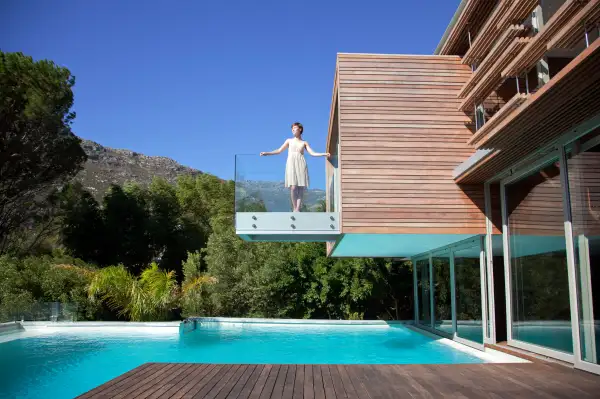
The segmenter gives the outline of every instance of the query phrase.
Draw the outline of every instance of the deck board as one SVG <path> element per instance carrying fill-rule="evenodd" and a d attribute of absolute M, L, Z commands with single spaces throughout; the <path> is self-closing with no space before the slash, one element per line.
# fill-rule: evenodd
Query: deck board
<path fill-rule="evenodd" d="M 250 365 L 242 364 L 146 363 L 80 396 L 86 399 L 115 398 L 166 398 L 177 399 L 186 398 L 251 399 L 270 398 L 313 399 L 389 399 L 403 397 L 436 398 L 442 397 L 465 398 L 595 398 L 600 390 L 600 376 L 560 365 L 542 362 L 526 364 L 472 364 L 450 365 Z"/>

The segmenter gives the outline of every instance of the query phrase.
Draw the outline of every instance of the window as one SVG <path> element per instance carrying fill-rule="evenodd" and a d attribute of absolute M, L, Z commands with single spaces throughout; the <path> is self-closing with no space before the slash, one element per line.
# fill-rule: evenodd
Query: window
<path fill-rule="evenodd" d="M 448 250 L 447 254 L 435 255 L 432 259 L 433 287 L 434 291 L 434 328 L 448 334 L 453 334 L 452 312 L 451 279 L 450 254 Z"/>
<path fill-rule="evenodd" d="M 558 162 L 553 162 L 514 183 L 506 185 L 506 208 L 509 236 L 511 283 L 512 339 L 568 353 L 573 353 L 566 246 L 564 236 L 563 193 L 560 180 L 561 174 Z"/>
<path fill-rule="evenodd" d="M 431 322 L 430 312 L 431 308 L 430 288 L 429 267 L 429 258 L 427 258 L 416 261 L 418 295 L 419 311 L 419 323 L 423 325 L 430 326 Z"/>
<path fill-rule="evenodd" d="M 470 247 L 459 250 L 454 252 L 455 283 L 456 301 L 457 336 L 474 342 L 483 343 L 482 306 L 481 290 L 480 251 L 480 245 L 477 243 Z"/>
<path fill-rule="evenodd" d="M 600 145 L 592 143 L 585 145 L 579 139 L 573 146 L 567 160 L 568 180 L 570 197 L 577 290 L 578 294 L 581 355 L 582 361 L 599 364 L 600 360 L 600 212 Z"/>

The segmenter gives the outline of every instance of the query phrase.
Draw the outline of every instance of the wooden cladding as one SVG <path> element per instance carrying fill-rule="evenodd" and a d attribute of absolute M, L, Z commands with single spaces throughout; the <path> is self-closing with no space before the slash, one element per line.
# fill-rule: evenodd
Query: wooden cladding
<path fill-rule="evenodd" d="M 498 22 L 496 26 L 500 32 L 511 24 L 520 24 L 526 18 L 531 14 L 535 7 L 539 5 L 539 0 L 513 0 L 512 5 L 508 9 L 502 16 Z"/>
<path fill-rule="evenodd" d="M 588 4 L 575 15 L 569 23 L 565 26 L 548 42 L 547 49 L 550 50 L 554 48 L 571 48 L 576 46 L 579 41 L 581 41 L 585 34 L 586 30 L 593 29 L 600 23 L 600 0 L 591 0 Z"/>
<path fill-rule="evenodd" d="M 483 60 L 488 52 L 492 48 L 500 30 L 497 25 L 499 21 L 504 18 L 504 16 L 513 4 L 515 0 L 501 0 L 493 12 L 488 18 L 467 52 L 461 61 L 465 64 L 470 65 Z"/>
<path fill-rule="evenodd" d="M 548 82 L 478 142 L 479 148 L 495 148 L 495 152 L 458 177 L 455 181 L 465 183 L 474 183 L 486 181 L 535 151 L 546 146 L 554 140 L 578 126 L 600 112 L 600 67 L 600 40 L 596 40 Z"/>
<path fill-rule="evenodd" d="M 534 173 L 512 184 L 506 185 L 506 194 L 508 222 L 511 235 L 528 236 L 564 236 L 564 219 L 562 199 L 563 193 L 558 162 L 545 167 L 540 171 Z"/>
<path fill-rule="evenodd" d="M 514 59 L 502 72 L 502 77 L 516 76 L 529 69 L 542 58 L 546 51 L 548 42 L 558 33 L 583 6 L 586 1 L 576 0 L 567 0 L 557 11 L 523 50 Z"/>
<path fill-rule="evenodd" d="M 469 67 L 462 64 L 459 57 L 447 56 L 403 56 L 340 54 L 338 58 L 339 126 L 340 148 L 342 233 L 453 234 L 485 234 L 483 185 L 456 185 L 452 177 L 452 170 L 465 159 L 473 154 L 473 149 L 466 144 L 472 133 L 466 125 L 471 121 L 458 108 L 457 93 L 471 75 Z"/>
<path fill-rule="evenodd" d="M 473 39 L 481 29 L 488 17 L 494 9 L 496 0 L 467 0 L 465 5 L 461 12 L 458 16 L 447 37 L 440 49 L 439 54 L 444 55 L 463 55 L 469 48 L 469 34 Z"/>
<path fill-rule="evenodd" d="M 458 97 L 461 98 L 465 98 L 482 79 L 496 64 L 499 58 L 501 58 L 511 44 L 514 43 L 514 39 L 519 36 L 523 35 L 526 30 L 525 26 L 521 25 L 510 25 L 498 39 L 496 43 L 485 59 L 481 63 L 471 77 L 460 90 Z"/>
<path fill-rule="evenodd" d="M 502 84 L 503 80 L 501 73 L 502 69 L 508 64 L 510 63 L 514 56 L 520 52 L 530 42 L 530 38 L 520 38 L 515 38 L 509 46 L 503 50 L 502 55 L 496 60 L 494 64 L 485 75 L 479 79 L 479 82 L 464 100 L 459 107 L 460 110 L 465 111 L 473 107 L 475 103 L 486 98 L 492 91 Z"/>
<path fill-rule="evenodd" d="M 483 140 L 504 120 L 510 118 L 513 113 L 520 105 L 524 103 L 529 96 L 528 94 L 520 93 L 517 94 L 510 100 L 482 127 L 472 137 L 469 141 L 469 145 L 476 145 Z"/>

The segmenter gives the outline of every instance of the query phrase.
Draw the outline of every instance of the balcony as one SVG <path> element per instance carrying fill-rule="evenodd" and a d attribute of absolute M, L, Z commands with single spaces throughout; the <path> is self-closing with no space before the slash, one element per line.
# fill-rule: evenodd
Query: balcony
<path fill-rule="evenodd" d="M 307 154 L 306 158 L 309 170 L 310 186 L 301 192 L 301 212 L 293 212 L 291 189 L 285 186 L 285 169 L 287 154 L 283 153 L 277 156 L 260 157 L 259 155 L 236 155 L 235 164 L 235 218 L 236 234 L 247 241 L 306 242 L 322 242 L 335 241 L 340 233 L 339 215 L 337 211 L 336 168 L 336 159 L 314 158 Z"/>

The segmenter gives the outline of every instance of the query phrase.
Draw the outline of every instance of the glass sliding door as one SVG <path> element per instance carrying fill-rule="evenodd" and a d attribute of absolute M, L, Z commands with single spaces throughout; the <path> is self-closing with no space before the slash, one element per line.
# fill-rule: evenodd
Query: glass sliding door
<path fill-rule="evenodd" d="M 452 316 L 452 303 L 451 280 L 451 271 L 450 252 L 448 250 L 446 253 L 438 254 L 432 257 L 433 288 L 434 292 L 434 328 L 442 332 L 452 335 L 454 332 Z"/>
<path fill-rule="evenodd" d="M 419 308 L 418 317 L 418 323 L 431 328 L 431 306 L 430 283 L 429 262 L 429 258 L 425 258 L 416 261 L 417 280 L 418 298 L 418 304 Z"/>
<path fill-rule="evenodd" d="M 511 324 L 509 338 L 522 342 L 569 354 L 573 353 L 573 347 L 565 234 L 563 204 L 563 189 L 561 185 L 561 172 L 558 161 L 553 161 L 518 179 L 505 185 L 505 222 L 508 228 L 509 270 Z"/>
<path fill-rule="evenodd" d="M 572 144 L 567 160 L 567 168 L 573 237 L 577 292 L 579 329 L 581 353 L 581 359 L 585 362 L 596 364 L 600 364 L 600 219 L 600 145 L 593 143 L 584 143 L 579 140 Z"/>
<path fill-rule="evenodd" d="M 483 340 L 482 308 L 481 285 L 481 260 L 480 255 L 481 251 L 480 242 L 476 241 L 473 245 L 454 251 L 455 288 L 457 329 L 456 333 L 458 337 L 482 344 Z"/>

